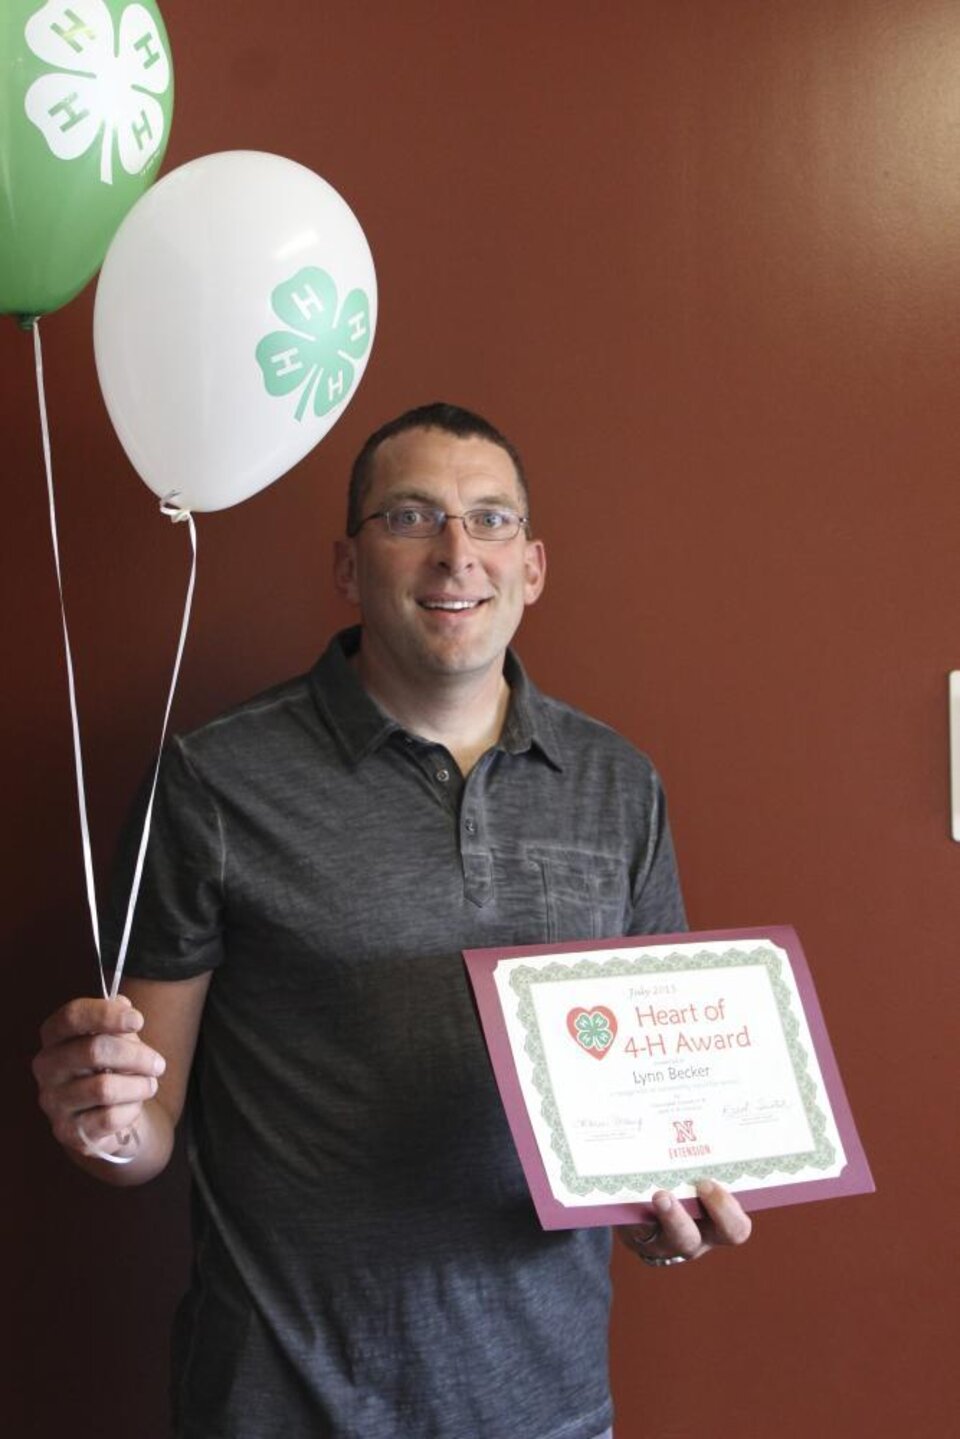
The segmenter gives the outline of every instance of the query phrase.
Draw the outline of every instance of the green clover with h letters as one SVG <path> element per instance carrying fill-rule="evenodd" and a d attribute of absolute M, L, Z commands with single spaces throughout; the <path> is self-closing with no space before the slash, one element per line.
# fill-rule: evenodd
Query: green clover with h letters
<path fill-rule="evenodd" d="M 370 346 L 369 298 L 361 288 L 350 291 L 338 312 L 337 287 L 329 274 L 318 267 L 305 267 L 273 290 L 270 302 L 275 313 L 289 329 L 270 332 L 256 345 L 256 356 L 269 395 L 280 397 L 302 388 L 294 417 L 300 421 L 312 399 L 314 415 L 322 416 L 347 399 L 355 380 L 354 361 L 361 359 Z"/>

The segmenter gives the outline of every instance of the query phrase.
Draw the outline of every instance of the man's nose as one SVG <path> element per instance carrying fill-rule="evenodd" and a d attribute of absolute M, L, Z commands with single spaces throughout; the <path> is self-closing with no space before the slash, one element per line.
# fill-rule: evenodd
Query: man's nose
<path fill-rule="evenodd" d="M 437 563 L 453 574 L 472 567 L 476 560 L 475 543 L 468 535 L 462 517 L 448 516 L 442 529 L 435 540 L 435 552 Z"/>

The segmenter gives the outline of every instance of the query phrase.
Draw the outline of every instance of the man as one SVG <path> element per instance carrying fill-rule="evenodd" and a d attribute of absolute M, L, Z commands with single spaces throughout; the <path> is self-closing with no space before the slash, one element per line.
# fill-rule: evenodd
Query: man
<path fill-rule="evenodd" d="M 679 930 L 685 924 L 659 782 L 648 761 L 607 728 L 536 692 L 507 646 L 545 582 L 545 547 L 531 535 L 525 482 L 516 450 L 484 419 L 447 404 L 412 410 L 371 436 L 353 467 L 346 538 L 334 548 L 337 587 L 360 611 L 361 628 L 336 637 L 313 671 L 265 694 L 173 744 L 166 758 L 123 1001 L 77 1000 L 47 1021 L 35 1070 L 55 1136 L 76 1161 L 107 1183 L 143 1183 L 166 1165 L 185 1101 L 196 1229 L 194 1280 L 177 1320 L 174 1393 L 177 1433 L 185 1439 L 597 1439 L 611 1424 L 606 1352 L 609 1234 L 599 1229 L 545 1233 L 537 1225 L 492 1078 L 458 952 L 471 947 Z M 625 1229 L 622 1237 L 650 1264 L 677 1262 L 747 1238 L 749 1221 L 732 1195 L 707 1184 L 699 1226 L 666 1192 L 656 1196 L 657 1225 Z M 131 1162 L 105 1163 L 96 1149 Z"/>

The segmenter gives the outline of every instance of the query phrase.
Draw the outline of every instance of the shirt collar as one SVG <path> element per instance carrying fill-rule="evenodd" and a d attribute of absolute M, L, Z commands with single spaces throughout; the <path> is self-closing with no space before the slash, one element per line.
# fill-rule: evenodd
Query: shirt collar
<path fill-rule="evenodd" d="M 555 726 L 544 697 L 528 677 L 516 653 L 508 649 L 505 660 L 504 674 L 511 691 L 511 699 L 499 746 L 508 753 L 520 753 L 533 748 L 538 749 L 553 768 L 559 770 L 563 769 L 561 749 Z"/>
<path fill-rule="evenodd" d="M 308 677 L 315 703 L 348 762 L 356 765 L 367 755 L 379 749 L 391 733 L 398 732 L 401 727 L 380 709 L 362 687 L 351 661 L 360 648 L 361 628 L 355 625 L 334 635 Z"/>
<path fill-rule="evenodd" d="M 363 688 L 351 662 L 361 644 L 361 626 L 354 626 L 335 635 L 308 676 L 315 703 L 348 762 L 355 765 L 380 748 L 392 734 L 404 732 L 398 723 L 382 711 Z M 537 748 L 554 769 L 562 769 L 560 745 L 544 698 L 528 678 L 516 654 L 510 649 L 506 656 L 504 673 L 511 690 L 511 700 L 499 745 L 507 753 L 516 754 Z"/>

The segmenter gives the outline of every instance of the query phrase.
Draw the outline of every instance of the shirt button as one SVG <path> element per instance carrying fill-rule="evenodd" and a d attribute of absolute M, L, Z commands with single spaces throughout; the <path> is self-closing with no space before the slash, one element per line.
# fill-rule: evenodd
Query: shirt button
<path fill-rule="evenodd" d="M 475 820 L 471 819 L 467 819 L 465 822 L 465 828 L 467 832 L 472 835 L 476 833 L 477 829 L 477 824 Z"/>
<path fill-rule="evenodd" d="M 450 777 L 450 771 L 442 767 L 441 769 L 437 770 L 435 776 L 438 782 L 445 783 L 449 781 Z"/>

